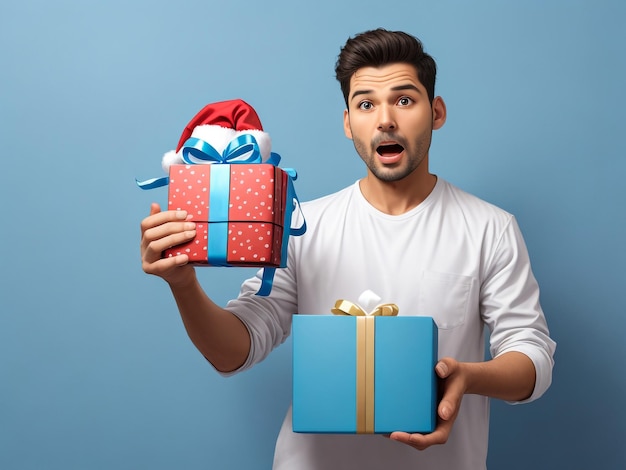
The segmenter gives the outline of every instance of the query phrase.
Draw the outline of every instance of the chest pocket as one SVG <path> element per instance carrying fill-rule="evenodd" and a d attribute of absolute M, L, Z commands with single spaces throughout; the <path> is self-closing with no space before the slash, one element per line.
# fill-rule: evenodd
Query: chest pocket
<path fill-rule="evenodd" d="M 466 321 L 472 289 L 473 277 L 455 274 L 437 272 L 425 270 L 420 283 L 419 308 L 420 315 L 429 316 L 433 318 L 439 329 L 451 329 L 461 325 Z"/>

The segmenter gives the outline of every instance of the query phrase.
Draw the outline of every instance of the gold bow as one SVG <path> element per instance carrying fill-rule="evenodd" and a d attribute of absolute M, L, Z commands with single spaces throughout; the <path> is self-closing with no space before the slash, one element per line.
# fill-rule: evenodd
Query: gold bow
<path fill-rule="evenodd" d="M 390 303 L 378 305 L 370 314 L 366 313 L 359 305 L 346 300 L 340 299 L 336 301 L 334 308 L 331 309 L 331 312 L 336 315 L 359 316 L 398 316 L 399 308 L 396 304 Z"/>
<path fill-rule="evenodd" d="M 361 307 L 354 303 L 346 300 L 341 299 L 336 301 L 335 306 L 330 310 L 334 315 L 352 316 L 356 317 L 356 426 L 356 432 L 370 434 L 375 433 L 374 421 L 375 365 L 375 316 L 397 316 L 400 308 L 395 304 L 383 304 L 376 307 L 371 313 L 367 314 Z"/>

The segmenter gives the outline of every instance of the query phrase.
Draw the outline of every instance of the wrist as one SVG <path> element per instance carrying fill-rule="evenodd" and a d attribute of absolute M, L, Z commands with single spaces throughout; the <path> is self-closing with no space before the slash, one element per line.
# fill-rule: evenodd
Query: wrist
<path fill-rule="evenodd" d="M 176 276 L 169 277 L 165 279 L 173 293 L 180 293 L 189 289 L 196 285 L 197 281 L 195 270 L 191 265 L 187 265 L 176 268 Z"/>
<path fill-rule="evenodd" d="M 484 364 L 482 363 L 461 362 L 459 365 L 463 379 L 464 391 L 465 394 L 481 394 L 478 386 L 481 382 L 480 378 L 481 374 L 481 370 Z"/>

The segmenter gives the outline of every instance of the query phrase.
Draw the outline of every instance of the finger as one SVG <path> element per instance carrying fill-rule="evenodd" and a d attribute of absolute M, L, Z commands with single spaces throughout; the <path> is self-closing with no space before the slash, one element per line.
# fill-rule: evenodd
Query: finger
<path fill-rule="evenodd" d="M 397 432 L 393 432 L 390 436 L 391 439 L 409 445 L 418 450 L 423 450 L 434 445 L 438 445 L 445 444 L 448 440 L 453 423 L 450 421 L 439 422 L 437 427 L 433 432 L 428 434 Z"/>
<path fill-rule="evenodd" d="M 441 419 L 446 420 L 452 419 L 456 414 L 460 406 L 463 396 L 463 388 L 458 383 L 456 384 L 452 383 L 447 386 L 441 399 L 438 408 L 438 414 Z"/>
<path fill-rule="evenodd" d="M 177 221 L 175 222 L 166 222 L 145 230 L 143 234 L 142 239 L 146 245 L 153 242 L 166 237 L 184 232 L 195 231 L 197 226 L 194 222 L 186 221 Z"/>
<path fill-rule="evenodd" d="M 449 384 L 446 387 L 443 395 L 438 406 L 438 415 L 442 420 L 447 421 L 453 419 L 456 415 L 460 407 L 464 393 L 463 388 L 458 382 Z"/>
<path fill-rule="evenodd" d="M 449 420 L 454 419 L 460 407 L 465 393 L 465 389 L 461 381 L 450 378 L 444 387 L 444 391 L 438 406 L 437 409 L 437 413 L 441 419 L 446 421 Z"/>
<path fill-rule="evenodd" d="M 184 265 L 188 264 L 188 256 L 185 254 L 164 258 L 160 258 L 156 261 L 151 263 L 146 261 L 142 262 L 142 268 L 147 274 L 151 274 L 161 276 L 169 271 Z"/>
<path fill-rule="evenodd" d="M 448 377 L 455 371 L 457 367 L 457 363 L 454 359 L 448 358 L 443 358 L 435 365 L 435 370 L 437 374 L 440 378 L 444 378 Z"/>
<path fill-rule="evenodd" d="M 442 400 L 438 407 L 438 415 L 443 421 L 447 421 L 451 419 L 455 415 L 456 409 L 455 402 L 452 400 Z"/>
<path fill-rule="evenodd" d="M 175 245 L 188 241 L 195 236 L 196 226 L 194 222 L 179 222 L 167 222 L 151 228 L 146 228 L 142 235 L 140 244 L 142 255 L 147 251 L 160 253 L 158 250 L 162 251 Z M 145 226 L 149 226 L 152 222 L 147 222 Z M 149 247 L 156 242 L 156 245 Z M 161 216 L 158 214 L 153 217 Z M 177 217 L 175 220 L 179 220 Z"/>
<path fill-rule="evenodd" d="M 144 234 L 148 230 L 168 222 L 183 221 L 187 219 L 187 211 L 179 210 L 181 211 L 160 211 L 157 204 L 154 204 L 151 208 L 150 215 L 141 221 L 141 233 Z"/>
<path fill-rule="evenodd" d="M 196 235 L 196 230 L 191 228 L 192 223 L 186 223 L 184 224 L 191 224 L 187 230 L 177 231 L 164 236 L 160 236 L 153 240 L 146 236 L 145 240 L 149 242 L 145 246 L 143 257 L 144 261 L 153 262 L 161 258 L 162 252 L 172 247 L 192 240 Z"/>
<path fill-rule="evenodd" d="M 142 235 L 148 228 L 154 224 L 156 219 L 153 216 L 161 212 L 160 207 L 158 203 L 152 203 L 150 207 L 149 216 L 143 219 L 141 223 L 141 231 Z"/>
<path fill-rule="evenodd" d="M 142 260 L 153 262 L 160 258 L 163 251 L 174 246 L 190 241 L 195 237 L 196 233 L 193 224 L 188 226 L 167 224 L 170 226 L 160 226 L 154 229 L 147 230 L 142 237 L 140 243 L 140 251 Z"/>

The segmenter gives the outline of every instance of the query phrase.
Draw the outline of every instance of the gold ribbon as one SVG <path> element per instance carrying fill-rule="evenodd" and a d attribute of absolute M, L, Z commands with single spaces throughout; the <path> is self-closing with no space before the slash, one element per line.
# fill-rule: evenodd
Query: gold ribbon
<path fill-rule="evenodd" d="M 374 433 L 374 377 L 375 369 L 374 365 L 375 351 L 375 316 L 397 316 L 399 309 L 396 304 L 383 304 L 376 307 L 369 315 L 359 306 L 352 302 L 339 299 L 331 311 L 335 315 L 356 316 L 356 391 L 357 422 L 356 429 L 357 433 L 364 433 L 369 434 Z"/>
<path fill-rule="evenodd" d="M 395 304 L 390 303 L 379 305 L 370 313 L 368 314 L 358 305 L 352 302 L 341 299 L 336 301 L 334 308 L 331 309 L 331 312 L 336 315 L 355 316 L 397 316 L 400 308 Z"/>

